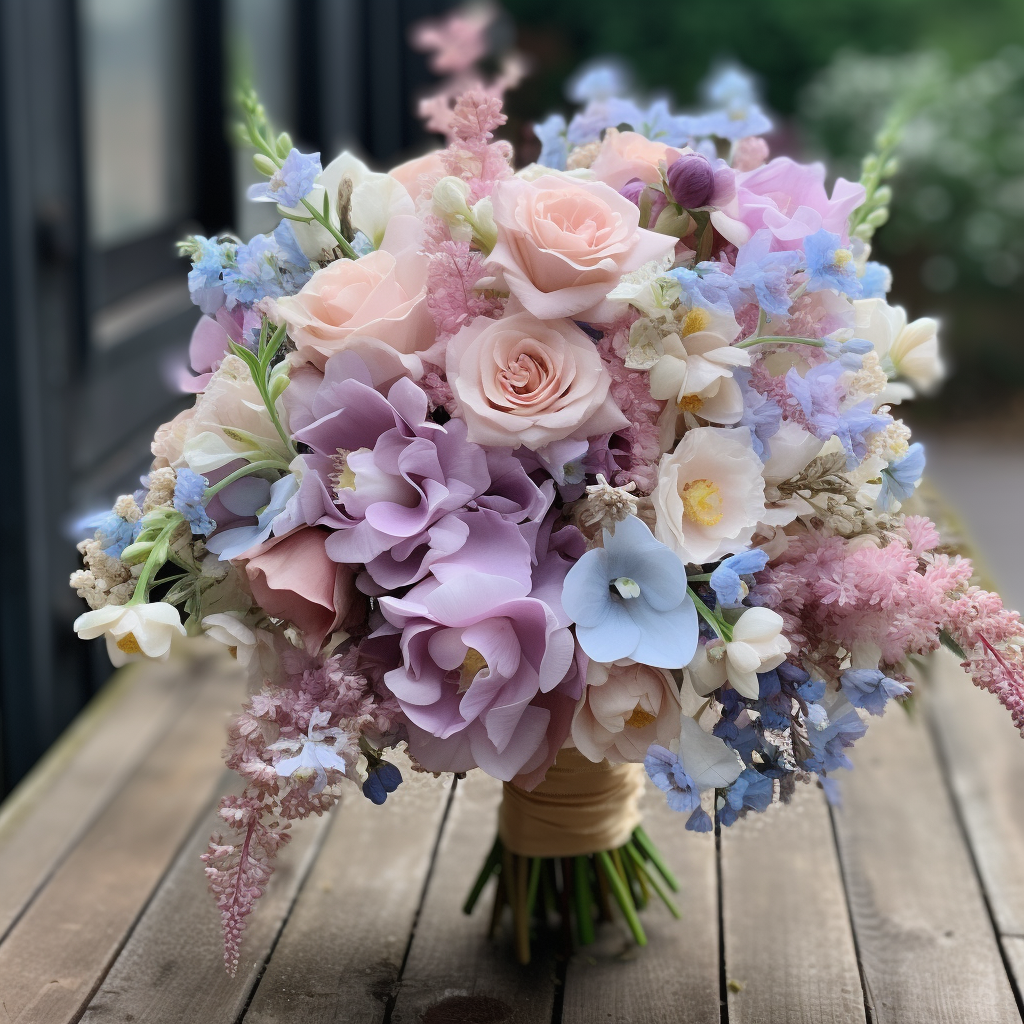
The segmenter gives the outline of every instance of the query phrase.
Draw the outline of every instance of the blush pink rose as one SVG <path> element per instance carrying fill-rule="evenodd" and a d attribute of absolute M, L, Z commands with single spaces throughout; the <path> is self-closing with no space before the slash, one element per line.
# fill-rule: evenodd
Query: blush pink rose
<path fill-rule="evenodd" d="M 671 164 L 682 154 L 693 152 L 688 147 L 681 149 L 671 148 L 662 143 L 648 139 L 636 132 L 620 132 L 611 128 L 606 133 L 598 154 L 590 167 L 596 178 L 619 192 L 630 180 L 638 179 L 647 184 L 653 184 L 661 180 L 660 163 Z"/>
<path fill-rule="evenodd" d="M 501 268 L 510 291 L 529 312 L 543 319 L 580 316 L 601 317 L 599 306 L 623 274 L 673 251 L 676 239 L 639 228 L 639 209 L 604 182 L 588 182 L 547 175 L 533 181 L 514 178 L 497 183 L 492 198 L 498 240 L 488 260 Z"/>
<path fill-rule="evenodd" d="M 435 185 L 446 173 L 442 157 L 445 150 L 435 150 L 400 164 L 387 173 L 400 182 L 407 190 L 414 201 L 423 198 L 429 198 Z"/>
<path fill-rule="evenodd" d="M 534 450 L 567 437 L 581 439 L 619 430 L 629 424 L 609 394 L 610 378 L 591 339 L 569 320 L 540 320 L 525 311 L 512 311 L 496 322 L 481 316 L 460 331 L 449 343 L 447 354 L 447 376 L 468 427 L 468 439 L 479 444 L 510 447 L 522 445 Z"/>
<path fill-rule="evenodd" d="M 286 620 L 296 626 L 303 634 L 307 649 L 311 653 L 317 652 L 328 635 L 339 628 L 352 627 L 365 619 L 365 599 L 357 592 L 354 584 L 355 572 L 351 567 L 330 560 L 324 547 L 330 531 L 316 527 L 304 527 L 279 538 L 274 538 L 261 545 L 244 566 L 256 602 L 269 616 Z"/>
<path fill-rule="evenodd" d="M 419 251 L 415 232 L 416 218 L 401 216 L 391 219 L 381 248 L 356 260 L 340 259 L 317 271 L 296 295 L 279 298 L 273 305 L 274 319 L 287 325 L 288 335 L 295 344 L 298 358 L 322 370 L 329 356 L 350 348 L 360 348 L 360 338 L 372 337 L 396 350 L 414 377 L 422 374 L 419 356 L 435 341 L 435 328 L 426 304 L 426 279 L 430 259 Z"/>

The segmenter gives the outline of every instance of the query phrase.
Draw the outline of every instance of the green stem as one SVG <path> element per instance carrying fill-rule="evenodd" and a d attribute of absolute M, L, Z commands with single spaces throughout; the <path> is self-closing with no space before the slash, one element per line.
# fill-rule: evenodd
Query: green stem
<path fill-rule="evenodd" d="M 463 912 L 467 915 L 471 914 L 486 884 L 501 862 L 502 856 L 502 844 L 499 838 L 496 838 L 489 854 L 463 906 Z"/>
<path fill-rule="evenodd" d="M 310 213 L 315 221 L 331 233 L 337 242 L 343 253 L 348 259 L 357 260 L 358 256 L 346 238 L 307 199 L 303 198 L 301 203 Z"/>
<path fill-rule="evenodd" d="M 657 848 L 641 826 L 637 826 L 634 832 L 634 836 L 646 855 L 655 866 L 673 892 L 680 892 L 680 884 L 665 862 Z"/>
<path fill-rule="evenodd" d="M 575 856 L 574 878 L 577 908 L 579 938 L 581 945 L 588 945 L 594 943 L 594 934 L 590 885 L 588 863 L 588 858 L 584 856 Z"/>
<path fill-rule="evenodd" d="M 598 863 L 603 871 L 613 894 L 624 916 L 637 945 L 646 946 L 647 942 L 645 933 L 637 915 L 633 900 L 625 882 L 614 866 L 612 859 L 607 851 L 598 851 L 595 855 Z"/>
<path fill-rule="evenodd" d="M 728 642 L 731 640 L 732 632 L 731 627 L 711 611 L 692 588 L 688 588 L 690 595 L 699 614 L 712 628 L 718 637 Z"/>
<path fill-rule="evenodd" d="M 744 349 L 762 344 L 770 344 L 787 345 L 791 344 L 811 346 L 818 348 L 824 348 L 826 343 L 820 339 L 816 339 L 782 336 L 757 336 L 738 343 L 735 347 Z"/>
<path fill-rule="evenodd" d="M 667 907 L 675 919 L 681 919 L 681 913 L 653 872 L 649 870 L 643 860 L 641 855 L 631 842 L 627 842 L 625 849 L 637 873 L 642 876 Z"/>
<path fill-rule="evenodd" d="M 712 573 L 705 573 L 703 574 L 688 575 L 688 580 L 694 582 L 708 582 L 711 578 Z"/>
<path fill-rule="evenodd" d="M 183 522 L 183 518 L 179 516 L 169 520 L 154 540 L 152 549 L 144 564 L 131 599 L 127 605 L 145 603 L 151 578 L 155 573 L 166 561 L 166 556 L 160 557 L 160 550 L 165 544 L 169 544 L 170 539 Z"/>
<path fill-rule="evenodd" d="M 224 488 L 245 476 L 264 470 L 278 470 L 287 471 L 288 465 L 278 460 L 261 460 L 249 464 L 235 471 L 216 483 L 208 487 L 203 494 L 204 504 Z"/>

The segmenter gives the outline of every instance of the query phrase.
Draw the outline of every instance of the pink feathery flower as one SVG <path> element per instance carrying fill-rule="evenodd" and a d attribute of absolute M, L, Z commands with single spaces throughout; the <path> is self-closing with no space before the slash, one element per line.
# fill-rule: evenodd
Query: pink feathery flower
<path fill-rule="evenodd" d="M 479 315 L 497 319 L 503 308 L 501 299 L 484 291 L 477 291 L 475 287 L 482 278 L 489 276 L 484 269 L 485 257 L 480 252 L 471 250 L 469 243 L 447 240 L 436 243 L 430 248 L 430 264 L 427 275 L 427 307 L 441 337 L 453 335 Z"/>

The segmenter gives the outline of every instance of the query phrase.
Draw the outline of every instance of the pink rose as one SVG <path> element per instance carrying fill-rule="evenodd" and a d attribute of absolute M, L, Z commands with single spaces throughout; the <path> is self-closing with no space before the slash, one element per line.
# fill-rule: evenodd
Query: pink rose
<path fill-rule="evenodd" d="M 608 185 L 546 175 L 534 181 L 513 178 L 497 183 L 492 198 L 498 241 L 488 259 L 502 268 L 509 289 L 529 312 L 546 320 L 589 313 L 595 319 L 601 315 L 598 307 L 623 274 L 673 251 L 676 239 L 639 228 L 639 209 Z"/>
<path fill-rule="evenodd" d="M 401 216 L 391 219 L 381 248 L 356 260 L 340 259 L 317 271 L 296 295 L 280 298 L 274 303 L 275 319 L 287 324 L 289 337 L 295 342 L 298 357 L 322 370 L 329 356 L 349 348 L 360 348 L 360 337 L 371 337 L 390 346 L 402 356 L 402 361 L 416 377 L 423 373 L 418 354 L 429 348 L 435 339 L 435 329 L 426 304 L 426 277 L 430 259 L 418 251 L 418 240 L 412 237 L 405 223 L 416 218 Z"/>
<path fill-rule="evenodd" d="M 660 163 L 671 164 L 683 154 L 692 152 L 688 147 L 681 149 L 671 148 L 662 143 L 650 140 L 635 132 L 620 132 L 610 128 L 606 133 L 599 152 L 590 167 L 596 178 L 618 191 L 634 177 L 649 185 L 661 180 Z"/>
<path fill-rule="evenodd" d="M 513 447 L 522 444 L 533 450 L 567 437 L 582 439 L 621 429 L 629 424 L 609 395 L 610 378 L 591 339 L 569 320 L 540 321 L 525 311 L 515 311 L 496 321 L 480 317 L 451 338 L 447 354 L 447 376 L 468 427 L 468 440 L 487 445 Z"/>
<path fill-rule="evenodd" d="M 365 620 L 364 600 L 354 587 L 355 571 L 349 566 L 332 561 L 326 554 L 325 543 L 331 531 L 315 527 L 303 527 L 280 538 L 274 538 L 261 545 L 244 566 L 255 601 L 268 615 L 289 621 L 303 633 L 308 652 L 315 654 L 329 634 L 339 628 L 351 627 Z"/>
<path fill-rule="evenodd" d="M 435 185 L 446 173 L 442 157 L 445 150 L 434 150 L 423 155 L 404 162 L 387 173 L 405 187 L 414 201 L 423 198 L 429 198 Z"/>
<path fill-rule="evenodd" d="M 726 210 L 746 228 L 748 237 L 761 228 L 768 228 L 774 237 L 772 248 L 776 250 L 801 250 L 805 237 L 822 229 L 838 234 L 845 240 L 847 219 L 852 211 L 863 202 L 865 193 L 863 186 L 838 177 L 830 198 L 825 189 L 825 167 L 822 163 L 800 164 L 787 157 L 779 157 L 756 169 L 736 175 L 737 201 Z"/>

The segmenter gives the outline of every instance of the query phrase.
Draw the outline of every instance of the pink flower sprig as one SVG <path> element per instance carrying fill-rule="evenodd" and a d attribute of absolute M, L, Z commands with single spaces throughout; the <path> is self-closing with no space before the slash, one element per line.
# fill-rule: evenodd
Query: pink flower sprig
<path fill-rule="evenodd" d="M 451 337 L 478 316 L 498 318 L 503 310 L 503 301 L 492 292 L 476 290 L 477 283 L 490 275 L 484 270 L 485 258 L 482 253 L 471 249 L 468 242 L 457 242 L 450 239 L 432 240 L 428 238 L 427 251 L 431 258 L 427 276 L 427 307 L 441 337 Z"/>
<path fill-rule="evenodd" d="M 290 838 L 290 822 L 329 810 L 339 798 L 334 788 L 345 774 L 356 782 L 360 737 L 367 737 L 375 745 L 384 745 L 397 734 L 399 709 L 392 696 L 381 696 L 364 674 L 357 674 L 360 653 L 354 648 L 345 655 L 328 658 L 323 663 L 291 676 L 286 686 L 268 686 L 251 697 L 229 729 L 225 763 L 242 776 L 246 784 L 242 794 L 222 797 L 218 814 L 234 836 L 229 840 L 215 832 L 203 857 L 209 888 L 221 912 L 226 970 L 233 976 L 237 969 L 241 938 L 248 918 L 272 875 L 276 853 Z M 296 750 L 304 752 L 312 747 L 308 767 L 286 774 L 278 767 Z"/>

